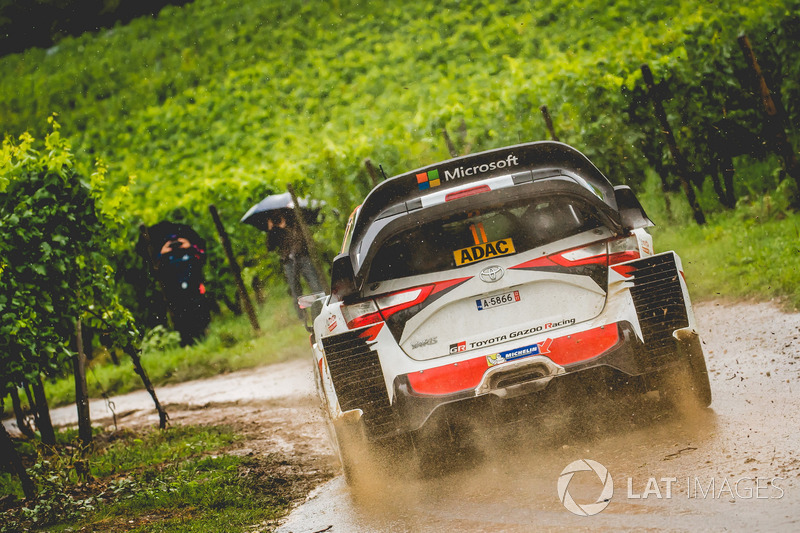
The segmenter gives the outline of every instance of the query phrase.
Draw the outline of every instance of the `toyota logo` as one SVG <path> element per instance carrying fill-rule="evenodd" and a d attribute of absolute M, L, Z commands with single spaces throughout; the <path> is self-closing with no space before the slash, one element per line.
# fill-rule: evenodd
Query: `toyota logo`
<path fill-rule="evenodd" d="M 495 282 L 501 279 L 504 275 L 504 271 L 502 267 L 495 265 L 483 269 L 480 273 L 480 278 L 485 282 L 490 283 Z"/>

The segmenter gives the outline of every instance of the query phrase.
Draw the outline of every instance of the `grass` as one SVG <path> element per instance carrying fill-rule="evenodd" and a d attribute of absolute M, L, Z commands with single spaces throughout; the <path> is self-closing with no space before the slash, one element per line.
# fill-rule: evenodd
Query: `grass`
<path fill-rule="evenodd" d="M 254 333 L 247 317 L 227 315 L 213 318 L 208 336 L 196 345 L 188 347 L 180 347 L 176 341 L 168 338 L 161 342 L 162 349 L 145 349 L 142 356 L 143 365 L 155 386 L 188 381 L 243 369 L 255 367 L 307 355 L 308 351 L 308 334 L 294 312 L 290 299 L 286 296 L 273 294 L 258 310 L 261 334 Z M 128 358 L 123 358 L 119 366 L 113 365 L 107 356 L 99 356 L 93 361 L 87 374 L 90 396 L 101 397 L 104 391 L 110 394 L 120 394 L 142 388 L 142 384 Z M 72 376 L 68 376 L 47 384 L 46 389 L 51 408 L 74 402 L 74 382 Z"/>
<path fill-rule="evenodd" d="M 236 438 L 227 428 L 215 427 L 205 427 L 200 430 L 192 426 L 177 425 L 170 427 L 168 431 L 151 432 L 144 438 L 134 435 L 110 446 L 91 463 L 91 471 L 94 476 L 105 477 L 116 474 L 132 472 L 143 465 L 158 465 L 168 462 L 177 462 L 194 456 L 200 453 L 219 449 L 232 443 Z"/>
<path fill-rule="evenodd" d="M 80 482 L 74 472 L 74 456 L 69 447 L 60 447 L 55 455 L 26 456 L 27 461 L 36 463 L 29 468 L 39 486 L 40 500 L 26 511 L 18 504 L 0 514 L 0 531 L 28 530 L 33 531 L 128 531 L 147 532 L 170 531 L 235 532 L 252 530 L 253 525 L 278 518 L 287 510 L 300 477 L 286 474 L 286 462 L 279 457 L 258 455 L 245 457 L 225 453 L 226 448 L 240 439 L 231 428 L 215 426 L 173 426 L 164 431 L 152 430 L 143 434 L 128 432 L 98 435 L 88 458 L 93 479 L 87 482 Z M 20 494 L 15 481 L 2 477 L 0 487 L 4 494 Z"/>
<path fill-rule="evenodd" d="M 674 249 L 681 255 L 690 289 L 695 299 L 723 298 L 767 300 L 776 299 L 788 310 L 798 311 L 800 303 L 800 214 L 793 214 L 777 219 L 765 219 L 756 218 L 740 220 L 730 216 L 715 216 L 705 227 L 693 226 L 663 229 L 654 232 L 658 250 Z"/>
<path fill-rule="evenodd" d="M 783 180 L 772 193 L 760 192 L 741 196 L 735 210 L 713 212 L 706 209 L 707 223 L 701 227 L 693 222 L 684 198 L 681 194 L 670 194 L 671 213 L 666 211 L 663 195 L 654 180 L 650 178 L 641 197 L 644 207 L 657 226 L 649 231 L 653 234 L 656 251 L 675 250 L 681 257 L 690 291 L 694 300 L 706 300 L 714 298 L 734 299 L 776 300 L 786 311 L 797 311 L 800 307 L 800 213 L 793 212 L 788 206 L 795 188 L 790 180 Z M 676 218 L 685 222 L 675 223 Z"/>

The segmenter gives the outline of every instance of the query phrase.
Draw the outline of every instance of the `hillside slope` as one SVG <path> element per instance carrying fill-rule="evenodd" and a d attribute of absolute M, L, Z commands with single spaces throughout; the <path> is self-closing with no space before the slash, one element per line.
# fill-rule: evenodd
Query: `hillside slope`
<path fill-rule="evenodd" d="M 98 156 L 108 165 L 111 184 L 106 194 L 117 197 L 129 219 L 153 223 L 164 217 L 183 217 L 213 235 L 207 204 L 217 203 L 235 239 L 255 251 L 263 249 L 260 232 L 234 223 L 254 201 L 290 182 L 327 200 L 334 211 L 316 236 L 326 249 L 333 250 L 345 217 L 371 186 L 361 161 L 369 156 L 390 175 L 449 156 L 440 130 L 446 127 L 459 150 L 477 150 L 548 137 L 538 107 L 548 104 L 561 139 L 582 149 L 617 182 L 640 183 L 647 164 L 641 154 L 648 135 L 658 133 L 654 123 L 638 124 L 627 113 L 633 108 L 646 109 L 639 66 L 648 61 L 658 77 L 670 77 L 675 102 L 670 107 L 685 139 L 692 140 L 691 124 L 701 112 L 721 117 L 722 106 L 694 112 L 681 98 L 698 87 L 733 85 L 730 78 L 715 78 L 724 64 L 729 75 L 745 67 L 735 40 L 740 31 L 751 32 L 767 67 L 778 76 L 793 117 L 798 94 L 798 53 L 790 40 L 798 32 L 798 0 L 764 1 L 741 5 L 731 0 L 679 2 L 628 0 L 604 7 L 590 0 L 548 2 L 532 11 L 530 3 L 480 1 L 427 3 L 387 2 L 220 1 L 198 0 L 183 7 L 166 7 L 156 19 L 144 18 L 97 35 L 68 38 L 50 50 L 34 50 L 0 59 L 0 131 L 10 135 L 43 129 L 46 116 L 55 111 L 85 166 Z"/>

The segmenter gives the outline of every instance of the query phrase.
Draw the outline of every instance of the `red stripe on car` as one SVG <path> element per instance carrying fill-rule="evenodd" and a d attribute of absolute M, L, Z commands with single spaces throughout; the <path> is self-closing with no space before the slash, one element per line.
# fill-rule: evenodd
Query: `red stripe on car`
<path fill-rule="evenodd" d="M 486 355 L 463 361 L 408 374 L 409 383 L 414 393 L 422 395 L 445 395 L 476 388 L 489 367 Z M 616 323 L 604 326 L 554 339 L 547 339 L 539 344 L 542 348 L 540 354 L 545 355 L 557 364 L 563 366 L 589 360 L 602 354 L 616 345 L 620 339 Z"/>
<path fill-rule="evenodd" d="M 358 335 L 360 338 L 364 338 L 368 341 L 375 341 L 379 332 L 380 332 L 384 324 L 383 322 L 378 323 L 366 329 Z"/>

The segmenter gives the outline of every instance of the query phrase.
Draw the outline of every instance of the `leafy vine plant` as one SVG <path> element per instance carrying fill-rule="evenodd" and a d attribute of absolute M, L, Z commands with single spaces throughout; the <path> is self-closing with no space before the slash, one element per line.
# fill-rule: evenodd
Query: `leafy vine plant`
<path fill-rule="evenodd" d="M 100 165 L 88 181 L 76 171 L 69 140 L 61 136 L 56 114 L 48 118 L 50 130 L 40 145 L 28 132 L 20 135 L 17 142 L 7 138 L 3 141 L 0 162 L 0 266 L 0 399 L 21 385 L 31 384 L 39 428 L 45 444 L 54 444 L 55 440 L 43 388 L 43 379 L 71 372 L 77 355 L 71 344 L 78 329 L 76 325 L 83 322 L 110 336 L 114 343 L 134 359 L 134 364 L 155 401 L 163 427 L 167 418 L 160 406 L 139 359 L 139 332 L 131 314 L 122 303 L 117 292 L 107 244 L 115 238 L 116 221 L 102 210 L 89 181 L 99 182 L 103 176 L 104 167 Z M 6 441 L 3 448 L 14 450 Z M 8 436 L 3 430 L 0 440 Z"/>

